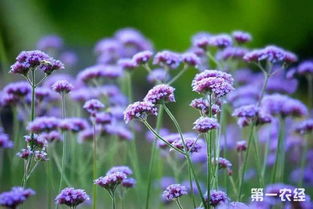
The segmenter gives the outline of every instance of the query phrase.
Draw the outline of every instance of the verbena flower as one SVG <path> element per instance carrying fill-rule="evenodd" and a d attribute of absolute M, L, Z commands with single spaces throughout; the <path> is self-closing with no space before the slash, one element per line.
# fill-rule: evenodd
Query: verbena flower
<path fill-rule="evenodd" d="M 272 94 L 274 95 L 267 95 L 262 99 L 261 106 L 265 112 L 266 112 L 272 115 L 280 115 L 284 117 L 290 116 L 294 117 L 298 117 L 306 115 L 308 111 L 306 107 L 303 103 L 298 100 L 289 97 L 284 95 L 276 94 Z"/>
<path fill-rule="evenodd" d="M 226 193 L 222 191 L 215 190 L 211 190 L 210 193 L 209 197 L 207 197 L 207 200 L 211 206 L 215 207 L 221 204 L 227 203 L 229 200 L 229 199 Z"/>
<path fill-rule="evenodd" d="M 6 94 L 12 95 L 18 97 L 24 97 L 30 94 L 31 90 L 30 84 L 24 81 L 20 81 L 16 82 L 13 82 L 7 85 L 3 88 L 3 92 L 8 93 Z"/>
<path fill-rule="evenodd" d="M 127 178 L 127 175 L 125 173 L 119 172 L 115 172 L 113 173 L 112 173 L 103 177 L 100 177 L 94 181 L 94 184 L 96 184 L 110 191 L 112 191 L 114 192 L 117 186 L 121 184 L 123 180 Z"/>
<path fill-rule="evenodd" d="M 147 50 L 145 51 L 143 51 L 138 53 L 133 56 L 132 60 L 138 65 L 142 65 L 147 63 L 151 58 L 153 54 L 151 51 Z"/>
<path fill-rule="evenodd" d="M 175 69 L 179 66 L 181 62 L 181 58 L 180 55 L 174 52 L 166 50 L 159 52 L 155 55 L 153 60 L 153 64 L 158 65 L 159 65 L 162 67 L 170 69 Z"/>
<path fill-rule="evenodd" d="M 59 124 L 59 128 L 62 130 L 66 131 L 79 132 L 88 128 L 89 126 L 89 125 L 85 119 L 81 118 L 71 117 L 73 118 L 66 118 L 62 120 L 60 120 Z"/>
<path fill-rule="evenodd" d="M 29 144 L 33 146 L 35 146 L 41 148 L 45 147 L 47 146 L 47 142 L 45 138 L 41 137 L 40 137 L 36 134 L 32 134 L 34 135 L 28 135 L 24 136 L 25 141 Z"/>
<path fill-rule="evenodd" d="M 106 175 L 108 175 L 112 174 L 116 172 L 120 172 L 126 174 L 124 175 L 129 176 L 133 174 L 133 171 L 127 166 L 115 166 L 113 167 L 109 170 L 107 171 Z"/>
<path fill-rule="evenodd" d="M 77 75 L 77 79 L 82 82 L 85 83 L 89 83 L 93 81 L 93 80 L 110 79 L 115 79 L 121 76 L 122 74 L 122 70 L 119 66 L 107 65 L 99 65 L 101 64 L 93 66 L 87 68 L 83 71 L 82 71 Z"/>
<path fill-rule="evenodd" d="M 215 70 L 206 70 L 196 75 L 192 82 L 192 85 L 193 91 L 200 93 L 211 93 L 216 97 L 222 97 L 226 95 L 232 91 L 234 89 L 232 85 L 233 85 L 233 79 L 231 75 L 227 73 Z"/>
<path fill-rule="evenodd" d="M 60 80 L 56 82 L 52 85 L 52 89 L 56 92 L 62 94 L 66 94 L 68 93 L 74 88 L 72 84 L 66 80 Z"/>
<path fill-rule="evenodd" d="M 269 46 L 268 46 L 262 49 L 253 50 L 253 51 L 246 53 L 243 59 L 248 62 L 258 62 L 266 60 L 272 63 L 289 63 L 296 62 L 297 60 L 297 56 L 292 53 L 285 50 L 276 46 L 271 46 L 273 45 Z"/>
<path fill-rule="evenodd" d="M 33 152 L 30 146 L 27 146 L 27 148 L 23 148 L 21 151 L 16 154 L 18 157 L 26 160 L 27 159 L 33 154 Z"/>
<path fill-rule="evenodd" d="M 213 130 L 219 128 L 220 126 L 216 119 L 214 118 L 204 117 L 200 117 L 194 122 L 194 126 L 193 129 L 196 130 L 201 133 L 205 133 L 211 130 Z"/>
<path fill-rule="evenodd" d="M 10 140 L 8 135 L 4 133 L 1 133 L 1 130 L 0 133 L 0 148 L 6 148 L 4 149 L 8 148 L 12 148 L 13 146 L 13 142 Z"/>
<path fill-rule="evenodd" d="M 155 86 L 150 90 L 148 92 L 144 99 L 145 102 L 148 102 L 153 104 L 157 104 L 165 102 L 175 102 L 175 98 L 174 93 L 175 89 L 172 87 L 166 84 L 160 84 Z"/>
<path fill-rule="evenodd" d="M 103 124 L 101 125 L 110 124 L 112 122 L 113 118 L 112 119 L 112 114 L 109 112 L 99 112 L 101 113 L 97 113 L 95 116 L 95 122 L 98 124 Z"/>
<path fill-rule="evenodd" d="M 236 148 L 237 152 L 238 152 L 246 151 L 247 147 L 247 144 L 245 140 L 240 141 L 236 142 Z"/>
<path fill-rule="evenodd" d="M 224 158 L 220 157 L 216 159 L 213 158 L 212 161 L 213 164 L 218 164 L 219 169 L 226 169 L 226 170 L 228 174 L 228 175 L 232 175 L 232 163 L 228 160 Z"/>
<path fill-rule="evenodd" d="M 133 60 L 128 58 L 123 58 L 125 59 L 121 59 L 118 61 L 118 65 L 123 69 L 129 71 L 131 71 L 137 68 L 138 68 L 138 64 L 134 61 Z"/>
<path fill-rule="evenodd" d="M 46 51 L 49 50 L 54 50 L 59 49 L 63 46 L 63 42 L 62 38 L 56 35 L 49 35 L 42 37 L 37 43 L 37 48 L 40 50 Z"/>
<path fill-rule="evenodd" d="M 63 62 L 66 67 L 72 67 L 76 65 L 78 61 L 78 58 L 76 53 L 71 51 L 66 51 L 61 53 L 59 59 Z"/>
<path fill-rule="evenodd" d="M 311 74 L 312 76 L 313 72 L 313 61 L 308 60 L 306 61 L 305 61 L 301 63 L 300 64 L 297 69 L 297 73 L 301 75 L 309 75 Z"/>
<path fill-rule="evenodd" d="M 35 120 L 28 123 L 27 130 L 33 133 L 49 132 L 52 131 L 57 130 L 59 126 L 60 120 L 54 117 L 48 117 L 44 116 L 42 117 L 37 117 Z"/>
<path fill-rule="evenodd" d="M 295 130 L 297 133 L 304 134 L 308 134 L 312 132 L 313 132 L 313 119 L 308 119 L 306 120 L 301 122 L 297 124 Z"/>
<path fill-rule="evenodd" d="M 171 143 L 173 146 L 181 150 L 186 150 L 188 152 L 192 153 L 197 152 L 203 147 L 202 140 L 198 140 L 195 138 L 191 138 L 187 137 L 189 138 L 184 138 L 185 146 L 187 147 L 184 147 L 184 143 L 183 143 L 182 139 L 176 140 Z"/>
<path fill-rule="evenodd" d="M 182 56 L 181 60 L 182 58 L 182 62 L 188 65 L 196 67 L 200 64 L 201 61 L 199 57 L 194 53 L 190 52 L 187 52 L 181 55 Z"/>
<path fill-rule="evenodd" d="M 247 49 L 238 47 L 228 47 L 220 51 L 216 54 L 216 59 L 219 60 L 237 59 L 239 60 L 243 58 L 244 56 L 248 51 Z"/>
<path fill-rule="evenodd" d="M 169 185 L 165 190 L 162 195 L 163 198 L 169 201 L 174 200 L 182 196 L 187 194 L 187 188 L 185 186 L 178 184 L 171 184 L 173 185 Z"/>
<path fill-rule="evenodd" d="M 150 83 L 154 83 L 163 82 L 163 83 L 169 80 L 170 76 L 168 73 L 169 72 L 163 69 L 159 68 L 153 70 L 148 74 L 147 79 Z"/>
<path fill-rule="evenodd" d="M 28 189 L 20 187 L 13 187 L 10 191 L 4 192 L 0 194 L 0 205 L 9 209 L 16 209 L 18 205 L 22 204 L 23 203 L 31 196 L 35 195 L 35 193 L 32 189 Z"/>
<path fill-rule="evenodd" d="M 106 106 L 100 102 L 100 101 L 96 99 L 92 99 L 87 101 L 86 101 L 83 107 L 87 112 L 93 116 L 98 112 Z"/>
<path fill-rule="evenodd" d="M 33 152 L 34 158 L 36 161 L 47 161 L 48 159 L 47 152 L 43 150 L 37 150 Z"/>
<path fill-rule="evenodd" d="M 46 87 L 37 87 L 35 91 L 35 96 L 36 100 L 40 101 L 38 102 L 47 101 L 56 101 L 58 99 L 58 95 L 53 91 L 50 89 Z"/>
<path fill-rule="evenodd" d="M 249 42 L 253 39 L 252 38 L 250 34 L 246 32 L 242 31 L 234 31 L 232 34 L 233 39 L 238 43 L 241 44 Z"/>
<path fill-rule="evenodd" d="M 45 132 L 40 134 L 38 137 L 40 138 L 44 138 L 42 139 L 40 140 L 45 140 L 50 143 L 55 141 L 59 141 L 62 140 L 61 133 L 58 131 L 50 131 L 52 132 L 45 133 Z"/>
<path fill-rule="evenodd" d="M 144 119 L 149 115 L 157 115 L 157 107 L 153 104 L 149 102 L 144 101 L 142 102 L 136 102 L 132 104 L 131 104 L 125 109 L 124 114 L 124 119 L 126 123 L 127 123 L 132 120 L 137 118 L 138 119 Z"/>
<path fill-rule="evenodd" d="M 64 188 L 58 195 L 55 200 L 57 205 L 66 205 L 70 207 L 75 207 L 84 202 L 90 199 L 86 192 L 82 189 L 75 189 L 71 187 L 67 187 L 69 188 Z"/>
<path fill-rule="evenodd" d="M 295 92 L 296 91 L 298 86 L 298 82 L 296 79 L 288 78 L 286 76 L 283 70 L 284 69 L 274 69 L 275 71 L 274 70 L 275 73 L 269 78 L 266 89 L 267 92 L 274 93 L 291 94 Z"/>
<path fill-rule="evenodd" d="M 133 188 L 136 184 L 136 180 L 133 178 L 127 178 L 122 181 L 122 186 L 126 188 Z"/>
<path fill-rule="evenodd" d="M 209 37 L 208 41 L 208 45 L 211 46 L 217 47 L 220 48 L 225 48 L 232 45 L 232 39 L 229 35 L 225 34 L 217 34 L 219 35 L 214 35 Z"/>

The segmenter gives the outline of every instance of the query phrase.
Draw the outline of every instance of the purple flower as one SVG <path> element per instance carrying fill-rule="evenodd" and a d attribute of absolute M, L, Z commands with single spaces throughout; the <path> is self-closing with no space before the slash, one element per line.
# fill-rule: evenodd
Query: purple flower
<path fill-rule="evenodd" d="M 157 107 L 153 104 L 152 103 L 143 101 L 144 102 L 136 102 L 132 104 L 131 104 L 125 109 L 124 114 L 124 119 L 126 123 L 136 118 L 140 118 L 144 119 L 149 115 L 157 115 Z"/>
<path fill-rule="evenodd" d="M 312 132 L 313 132 L 313 119 L 308 119 L 306 120 L 301 122 L 297 124 L 295 130 L 297 133 L 304 134 L 308 134 Z"/>
<path fill-rule="evenodd" d="M 236 108 L 242 106 L 256 104 L 259 99 L 260 94 L 259 89 L 259 87 L 255 85 L 250 84 L 248 85 L 242 86 L 236 89 L 227 96 L 228 101 L 231 102 L 233 107 Z"/>
<path fill-rule="evenodd" d="M 80 132 L 78 138 L 79 143 L 85 142 L 88 141 L 92 141 L 94 136 L 94 133 L 92 128 L 87 128 L 89 129 L 86 129 Z"/>
<path fill-rule="evenodd" d="M 122 45 L 118 40 L 110 38 L 106 38 L 101 40 L 97 43 L 96 42 L 95 51 L 98 54 L 111 55 L 116 58 L 120 56 L 122 49 Z"/>
<path fill-rule="evenodd" d="M 29 83 L 28 83 L 24 81 L 17 81 L 19 82 L 14 82 L 9 84 L 4 87 L 3 92 L 8 93 L 6 94 L 12 95 L 18 97 L 24 97 L 28 95 L 31 91 L 31 87 L 30 87 Z"/>
<path fill-rule="evenodd" d="M 254 104 L 252 105 L 245 105 L 235 109 L 232 115 L 233 116 L 238 117 L 238 125 L 241 127 L 247 126 L 252 123 L 255 118 L 257 120 L 256 123 L 257 124 L 261 124 L 270 123 L 272 120 L 272 116 L 264 109 L 258 107 Z"/>
<path fill-rule="evenodd" d="M 208 40 L 208 44 L 211 46 L 214 46 L 220 48 L 225 48 L 232 45 L 232 39 L 229 35 L 225 34 L 220 34 L 218 35 L 210 36 Z"/>
<path fill-rule="evenodd" d="M 174 177 L 168 176 L 163 176 L 157 183 L 158 184 L 157 186 L 161 188 L 163 190 L 164 190 L 170 185 L 175 183 L 176 181 Z"/>
<path fill-rule="evenodd" d="M 66 80 L 60 80 L 56 82 L 51 86 L 54 91 L 61 94 L 66 94 L 68 93 L 74 88 L 73 85 Z"/>
<path fill-rule="evenodd" d="M 142 65 L 147 63 L 151 58 L 153 54 L 151 51 L 147 50 L 145 51 L 143 51 L 138 53 L 133 56 L 132 60 L 138 65 Z"/>
<path fill-rule="evenodd" d="M 136 180 L 133 178 L 125 178 L 127 179 L 123 179 L 122 184 L 123 187 L 128 188 L 133 188 L 136 184 Z"/>
<path fill-rule="evenodd" d="M 65 66 L 70 67 L 74 66 L 77 63 L 78 59 L 77 55 L 74 52 L 70 51 L 66 51 L 60 54 L 60 59 L 64 64 Z"/>
<path fill-rule="evenodd" d="M 154 56 L 153 64 L 158 65 L 165 68 L 166 69 L 175 69 L 179 66 L 181 62 L 181 58 L 180 55 L 174 52 L 166 50 L 159 52 Z"/>
<path fill-rule="evenodd" d="M 296 117 L 307 115 L 308 111 L 306 107 L 303 103 L 298 100 L 289 97 L 284 95 L 276 94 L 272 94 L 274 95 L 267 95 L 262 99 L 261 106 L 265 112 L 266 112 L 272 115 L 281 115 L 285 117 L 289 116 Z"/>
<path fill-rule="evenodd" d="M 108 112 L 99 112 L 101 113 L 97 113 L 95 116 L 95 122 L 98 124 L 103 124 L 101 125 L 110 124 L 112 121 L 112 114 Z"/>
<path fill-rule="evenodd" d="M 243 57 L 248 51 L 247 49 L 238 47 L 228 47 L 224 49 L 223 50 L 218 52 L 216 56 L 217 59 L 220 60 L 237 59 L 241 60 Z"/>
<path fill-rule="evenodd" d="M 201 32 L 196 34 L 192 37 L 192 40 L 193 46 L 206 50 L 208 46 L 209 42 L 209 38 L 211 37 L 211 34 L 205 32 Z"/>
<path fill-rule="evenodd" d="M 301 63 L 300 64 L 297 69 L 297 73 L 301 75 L 308 75 L 313 74 L 313 61 L 307 60 L 309 61 L 305 61 Z"/>
<path fill-rule="evenodd" d="M 114 79 L 120 77 L 122 74 L 122 70 L 119 66 L 107 65 L 99 65 L 101 64 L 93 66 L 87 68 L 83 71 L 79 73 L 77 77 L 79 81 L 83 82 L 84 83 L 89 83 L 93 81 L 94 80 L 99 80 L 107 78 L 108 79 Z"/>
<path fill-rule="evenodd" d="M 44 63 L 38 67 L 47 75 L 49 75 L 53 72 L 57 70 L 61 70 L 64 69 L 64 64 L 60 61 L 53 58 L 48 59 L 50 60 L 44 61 Z"/>
<path fill-rule="evenodd" d="M 56 141 L 60 141 L 62 139 L 61 135 L 59 131 L 50 131 L 52 132 L 46 133 L 45 132 L 39 135 L 38 137 L 43 139 L 40 140 L 45 140 L 50 143 Z"/>
<path fill-rule="evenodd" d="M 35 91 L 35 96 L 37 100 L 41 102 L 41 101 L 45 100 L 46 101 L 54 101 L 58 99 L 58 95 L 50 89 L 46 87 L 37 87 Z"/>
<path fill-rule="evenodd" d="M 45 117 L 38 117 L 33 121 L 28 124 L 27 129 L 29 131 L 33 133 L 49 132 L 52 131 L 57 130 L 59 126 L 60 120 L 54 117 L 47 117 L 43 116 Z"/>
<path fill-rule="evenodd" d="M 67 187 L 69 188 L 64 188 L 58 195 L 55 200 L 57 205 L 62 205 L 62 204 L 66 205 L 70 207 L 75 207 L 76 209 L 76 206 L 90 199 L 89 197 L 84 190 L 80 189 L 75 189 L 71 187 Z"/>
<path fill-rule="evenodd" d="M 163 198 L 169 201 L 174 200 L 182 196 L 187 194 L 187 188 L 185 186 L 178 184 L 171 184 L 173 185 L 169 185 L 165 190 L 162 195 Z"/>
<path fill-rule="evenodd" d="M 106 175 L 108 175 L 118 172 L 124 173 L 127 176 L 129 176 L 133 174 L 132 170 L 127 166 L 116 166 L 112 167 L 109 171 L 107 171 Z"/>
<path fill-rule="evenodd" d="M 40 137 L 36 134 L 32 134 L 34 135 L 28 135 L 24 136 L 25 141 L 32 146 L 36 146 L 37 147 L 42 148 L 47 146 L 47 142 L 45 138 L 41 137 Z"/>
<path fill-rule="evenodd" d="M 182 54 L 182 62 L 188 65 L 196 67 L 200 64 L 201 61 L 199 57 L 194 53 L 190 52 L 185 52 L 187 53 Z"/>
<path fill-rule="evenodd" d="M 216 97 L 222 97 L 229 93 L 234 89 L 232 85 L 233 83 L 233 79 L 231 75 L 227 73 L 219 71 L 213 70 L 206 70 L 196 75 L 192 82 L 192 85 L 193 91 L 200 93 L 212 93 Z"/>
<path fill-rule="evenodd" d="M 123 180 L 127 178 L 127 175 L 125 173 L 119 172 L 116 172 L 112 173 L 103 177 L 100 177 L 94 181 L 94 184 L 96 184 L 106 189 L 114 192 L 117 186 L 121 184 Z"/>
<path fill-rule="evenodd" d="M 9 209 L 16 209 L 18 205 L 19 205 L 25 202 L 29 197 L 34 195 L 36 193 L 31 189 L 27 189 L 20 187 L 13 187 L 10 191 L 4 192 L 0 194 L 0 205 Z"/>
<path fill-rule="evenodd" d="M 238 108 L 235 109 L 232 115 L 233 116 L 241 118 L 243 117 L 246 118 L 253 118 L 257 116 L 259 110 L 257 106 L 255 105 L 245 105 L 247 106 L 242 106 Z"/>
<path fill-rule="evenodd" d="M 2 134 L 0 130 L 0 148 L 12 148 L 13 146 L 13 142 L 10 140 L 8 135 L 4 133 L 3 132 Z"/>
<path fill-rule="evenodd" d="M 212 190 L 210 191 L 210 195 L 209 199 L 207 196 L 210 205 L 214 207 L 215 207 L 221 204 L 227 203 L 229 199 L 226 193 L 225 193 L 222 191 Z"/>
<path fill-rule="evenodd" d="M 233 39 L 235 39 L 237 43 L 241 44 L 249 42 L 253 39 L 252 38 L 250 34 L 246 32 L 240 31 L 234 31 L 232 34 Z"/>
<path fill-rule="evenodd" d="M 175 147 L 181 150 L 186 150 L 188 152 L 192 153 L 197 152 L 203 147 L 201 143 L 202 141 L 203 140 L 198 140 L 195 138 L 184 138 L 185 146 L 187 147 L 184 147 L 184 143 L 183 143 L 182 139 L 176 140 L 174 142 L 170 143 Z"/>
<path fill-rule="evenodd" d="M 284 69 L 275 69 L 275 72 L 273 76 L 272 75 L 268 81 L 267 87 L 266 90 L 268 92 L 274 93 L 273 92 L 285 94 L 289 94 L 294 93 L 297 89 L 298 85 L 298 81 L 295 79 L 293 79 L 287 78 L 283 70 Z"/>
<path fill-rule="evenodd" d="M 75 133 L 82 131 L 88 128 L 89 126 L 86 120 L 82 118 L 78 118 L 72 117 L 74 118 L 68 118 L 61 120 L 60 120 L 59 124 L 59 128 L 62 130 L 67 131 L 71 131 Z"/>
<path fill-rule="evenodd" d="M 193 129 L 196 130 L 201 133 L 205 133 L 211 130 L 219 128 L 219 124 L 215 118 L 204 117 L 200 117 L 194 122 L 194 126 Z"/>
<path fill-rule="evenodd" d="M 42 150 L 37 150 L 33 152 L 34 156 L 34 159 L 37 161 L 46 161 L 48 160 L 47 153 L 46 151 Z"/>
<path fill-rule="evenodd" d="M 277 63 L 286 62 L 286 63 L 298 61 L 296 55 L 292 54 L 292 53 L 285 50 L 276 46 L 268 46 L 262 49 L 253 50 L 253 51 L 246 53 L 246 54 L 243 58 L 245 61 L 250 62 L 259 62 L 265 60 L 266 60 L 272 63 Z"/>
<path fill-rule="evenodd" d="M 59 49 L 63 46 L 63 42 L 62 38 L 56 35 L 49 35 L 41 38 L 37 43 L 37 48 L 40 50 L 46 51 L 48 50 L 55 49 Z"/>
<path fill-rule="evenodd" d="M 241 152 L 246 151 L 247 147 L 247 144 L 245 140 L 241 140 L 243 141 L 238 141 L 236 144 L 236 148 L 237 152 Z"/>
<path fill-rule="evenodd" d="M 136 64 L 133 60 L 128 58 L 123 58 L 125 59 L 121 59 L 118 61 L 118 65 L 123 69 L 126 70 L 131 71 L 137 68 L 138 68 L 138 64 Z"/>
<path fill-rule="evenodd" d="M 150 72 L 147 77 L 147 80 L 151 83 L 165 82 L 169 80 L 170 76 L 168 73 L 169 72 L 163 69 L 159 68 L 157 69 L 155 69 Z"/>
<path fill-rule="evenodd" d="M 21 151 L 16 154 L 19 158 L 26 159 L 28 159 L 33 153 L 33 152 L 30 147 L 29 145 L 27 148 L 23 148 Z"/>
<path fill-rule="evenodd" d="M 175 98 L 174 93 L 175 89 L 172 87 L 166 84 L 160 84 L 155 86 L 150 90 L 148 92 L 144 99 L 145 102 L 148 102 L 154 104 L 159 104 L 163 102 L 175 102 Z"/>
<path fill-rule="evenodd" d="M 91 99 L 91 100 L 86 101 L 83 107 L 87 112 L 93 116 L 98 112 L 105 107 L 104 104 L 102 104 L 99 100 L 95 99 Z"/>
<path fill-rule="evenodd" d="M 232 175 L 232 163 L 228 160 L 224 158 L 220 157 L 217 159 L 212 159 L 212 163 L 215 164 L 217 163 L 220 170 L 221 169 L 226 169 L 228 174 L 228 175 Z"/>

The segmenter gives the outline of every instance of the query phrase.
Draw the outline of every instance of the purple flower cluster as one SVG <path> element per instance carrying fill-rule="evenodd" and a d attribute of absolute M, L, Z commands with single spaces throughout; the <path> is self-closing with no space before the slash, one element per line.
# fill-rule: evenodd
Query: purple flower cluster
<path fill-rule="evenodd" d="M 33 121 L 30 122 L 27 127 L 27 130 L 33 133 L 49 132 L 52 131 L 57 130 L 59 126 L 59 122 L 61 121 L 55 117 L 47 117 L 43 116 L 45 117 L 38 117 Z"/>
<path fill-rule="evenodd" d="M 229 199 L 226 193 L 222 191 L 212 190 L 210 191 L 210 195 L 211 196 L 207 197 L 207 200 L 211 206 L 215 207 L 221 204 L 224 204 L 228 202 L 229 200 Z"/>
<path fill-rule="evenodd" d="M 33 50 L 35 51 L 23 51 L 17 56 L 16 61 L 11 67 L 10 73 L 18 74 L 27 75 L 29 71 L 33 69 L 38 68 L 48 75 L 52 73 L 53 71 L 57 70 L 64 69 L 64 65 L 58 60 L 56 60 L 45 53 L 41 51 L 37 50 Z"/>
<path fill-rule="evenodd" d="M 168 71 L 164 70 L 165 69 L 157 68 L 159 69 L 155 69 L 150 72 L 147 77 L 147 80 L 151 83 L 165 82 L 169 80 L 170 76 L 169 77 Z"/>
<path fill-rule="evenodd" d="M 77 76 L 78 81 L 82 82 L 83 83 L 90 83 L 100 81 L 104 79 L 115 79 L 121 76 L 122 74 L 122 70 L 119 66 L 111 65 L 105 65 L 97 64 L 99 65 L 92 66 L 87 68 L 79 73 Z"/>
<path fill-rule="evenodd" d="M 107 175 L 103 177 L 100 177 L 94 181 L 94 183 L 106 189 L 107 190 L 111 191 L 115 191 L 116 187 L 122 183 L 125 178 L 126 180 L 127 176 L 125 173 L 119 172 L 114 172 L 114 173 Z"/>
<path fill-rule="evenodd" d="M 40 50 L 46 51 L 51 50 L 59 49 L 63 46 L 63 42 L 62 38 L 56 35 L 49 35 L 42 37 L 37 43 L 37 48 Z"/>
<path fill-rule="evenodd" d="M 181 62 L 181 56 L 177 53 L 171 51 L 165 50 L 164 51 L 158 52 L 154 57 L 153 64 L 158 65 L 165 68 L 166 69 L 177 69 Z"/>
<path fill-rule="evenodd" d="M 181 150 L 184 150 L 190 153 L 194 153 L 197 152 L 203 147 L 202 140 L 198 140 L 197 138 L 185 138 L 184 141 L 181 139 L 176 140 L 171 143 L 173 146 Z M 185 142 L 185 146 L 187 147 L 184 147 L 184 142 Z"/>
<path fill-rule="evenodd" d="M 54 91 L 61 94 L 66 94 L 68 93 L 74 88 L 73 85 L 66 80 L 60 80 L 56 82 L 51 86 Z"/>
<path fill-rule="evenodd" d="M 215 118 L 204 117 L 200 117 L 194 122 L 194 126 L 193 129 L 196 130 L 201 133 L 205 133 L 211 130 L 213 130 L 219 128 L 219 124 Z"/>
<path fill-rule="evenodd" d="M 124 119 L 126 123 L 130 122 L 132 120 L 137 118 L 140 119 L 144 119 L 149 115 L 157 115 L 157 107 L 153 104 L 152 103 L 143 101 L 144 102 L 136 102 L 132 104 L 131 104 L 125 109 L 124 114 Z"/>
<path fill-rule="evenodd" d="M 190 52 L 185 52 L 187 53 L 182 54 L 182 62 L 190 66 L 198 67 L 196 66 L 200 65 L 201 61 L 199 57 L 194 53 Z"/>
<path fill-rule="evenodd" d="M 0 205 L 9 209 L 16 209 L 18 205 L 19 205 L 26 201 L 29 197 L 34 195 L 36 193 L 31 189 L 27 189 L 20 187 L 13 187 L 10 191 L 4 192 L 0 194 Z"/>
<path fill-rule="evenodd" d="M 70 207 L 75 207 L 80 204 L 90 199 L 89 197 L 84 190 L 80 189 L 75 189 L 71 187 L 67 187 L 69 188 L 64 188 L 57 196 L 55 200 L 57 205 L 66 205 Z"/>
<path fill-rule="evenodd" d="M 218 52 L 216 56 L 217 60 L 221 60 L 236 59 L 241 60 L 248 51 L 247 49 L 238 47 L 228 47 L 224 49 L 223 50 Z"/>
<path fill-rule="evenodd" d="M 88 128 L 89 126 L 89 125 L 85 119 L 81 118 L 77 118 L 73 117 L 74 118 L 68 118 L 61 120 L 60 120 L 59 124 L 59 128 L 64 131 L 71 131 L 75 133 L 75 132 L 79 132 L 84 130 Z"/>
<path fill-rule="evenodd" d="M 160 84 L 156 86 L 155 86 L 151 89 L 148 92 L 144 99 L 144 101 L 149 103 L 156 104 L 168 102 L 175 102 L 174 91 L 175 89 L 172 87 L 166 84 Z"/>
<path fill-rule="evenodd" d="M 304 121 L 303 121 L 296 125 L 295 131 L 298 133 L 303 134 L 308 134 L 312 132 L 313 132 L 313 119 L 308 119 Z"/>
<path fill-rule="evenodd" d="M 163 198 L 168 201 L 174 200 L 182 196 L 187 194 L 187 188 L 185 186 L 178 184 L 171 184 L 173 185 L 169 185 L 165 190 L 162 195 Z"/>
<path fill-rule="evenodd" d="M 227 73 L 215 70 L 206 70 L 196 75 L 192 82 L 192 85 L 193 91 L 204 94 L 206 93 L 213 94 L 216 98 L 222 97 L 226 95 L 232 91 L 234 89 L 232 85 L 233 85 L 233 79 L 231 75 Z"/>
<path fill-rule="evenodd" d="M 232 34 L 233 39 L 239 44 L 241 44 L 249 42 L 253 39 L 252 38 L 250 34 L 246 32 L 240 31 L 234 31 Z"/>
<path fill-rule="evenodd" d="M 313 61 L 305 61 L 301 63 L 300 64 L 297 69 L 297 73 L 301 75 L 312 75 L 313 73 Z"/>
<path fill-rule="evenodd" d="M 290 52 L 276 46 L 268 46 L 262 49 L 257 49 L 250 52 L 246 53 L 243 59 L 248 62 L 260 62 L 266 60 L 272 63 L 292 63 L 297 61 L 297 56 L 294 54 Z"/>
<path fill-rule="evenodd" d="M 13 146 L 13 142 L 10 140 L 8 135 L 4 133 L 1 132 L 1 129 L 0 132 L 0 148 L 4 148 L 4 149 L 8 148 L 12 148 Z"/>
<path fill-rule="evenodd" d="M 93 116 L 95 116 L 95 114 L 105 107 L 104 104 L 102 104 L 99 100 L 95 99 L 91 99 L 91 100 L 86 101 L 83 107 L 87 112 Z"/>
<path fill-rule="evenodd" d="M 220 157 L 217 159 L 212 159 L 212 163 L 214 164 L 218 164 L 219 169 L 226 169 L 228 174 L 228 175 L 232 175 L 232 163 L 228 160 L 224 158 Z"/>

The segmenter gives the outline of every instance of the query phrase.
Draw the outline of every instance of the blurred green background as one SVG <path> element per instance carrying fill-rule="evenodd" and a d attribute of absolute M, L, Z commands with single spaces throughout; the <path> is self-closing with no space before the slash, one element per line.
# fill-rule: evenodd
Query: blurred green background
<path fill-rule="evenodd" d="M 276 44 L 294 51 L 304 57 L 310 56 L 313 43 L 313 0 L 307 0 L 179 0 L 91 0 L 87 1 L 69 0 L 0 0 L 0 21 L 1 35 L 4 41 L 5 47 L 9 52 L 10 58 L 23 48 L 32 49 L 37 39 L 43 35 L 52 33 L 61 35 L 69 45 L 87 47 L 93 46 L 96 41 L 105 36 L 110 36 L 113 32 L 122 27 L 131 26 L 139 29 L 154 42 L 157 49 L 169 48 L 175 50 L 184 50 L 190 45 L 190 36 L 196 32 L 202 31 L 219 32 L 230 32 L 235 29 L 248 30 L 254 37 L 253 46 L 262 46 L 269 43 Z"/>

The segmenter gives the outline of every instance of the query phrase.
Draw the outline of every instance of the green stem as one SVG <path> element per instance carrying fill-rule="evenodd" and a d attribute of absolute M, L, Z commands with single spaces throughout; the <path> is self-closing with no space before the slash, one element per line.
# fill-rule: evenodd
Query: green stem
<path fill-rule="evenodd" d="M 272 177 L 272 181 L 273 183 L 277 181 L 281 182 L 283 177 L 283 170 L 282 172 L 283 167 L 282 165 L 284 162 L 284 152 L 285 152 L 284 148 L 285 134 L 284 136 L 285 128 L 285 122 L 283 118 L 281 117 L 280 116 L 280 121 L 279 136 L 277 144 L 276 152 L 275 163 Z"/>
<path fill-rule="evenodd" d="M 94 121 L 93 123 L 93 179 L 94 181 L 97 177 L 97 142 L 96 129 L 96 125 Z M 96 184 L 93 184 L 92 192 L 93 194 L 92 208 L 95 209 L 96 209 L 97 197 L 97 189 Z"/>
<path fill-rule="evenodd" d="M 305 170 L 305 163 L 307 155 L 308 146 L 307 141 L 308 138 L 305 138 L 304 141 L 302 154 L 301 158 L 300 167 L 300 171 L 301 173 L 299 178 L 298 187 L 300 187 L 300 189 L 303 185 L 304 176 Z"/>
<path fill-rule="evenodd" d="M 261 160 L 259 152 L 259 147 L 258 140 L 256 134 L 257 136 L 255 129 L 254 130 L 253 145 L 254 147 L 256 159 L 257 174 L 260 187 L 262 187 L 263 189 L 264 184 L 264 180 L 262 179 L 262 175 Z"/>
<path fill-rule="evenodd" d="M 313 77 L 312 75 L 308 75 L 307 77 L 308 85 L 308 93 L 309 105 L 309 109 L 312 109 L 313 107 Z"/>
<path fill-rule="evenodd" d="M 154 166 L 156 154 L 157 144 L 157 140 L 156 138 L 153 142 L 153 144 L 150 159 L 149 165 L 148 180 L 147 190 L 146 201 L 145 208 L 148 209 L 149 207 L 150 193 L 152 181 L 152 171 Z M 159 131 L 161 126 L 163 115 L 163 108 L 164 107 L 160 106 L 157 119 L 156 130 L 159 134 Z"/>
<path fill-rule="evenodd" d="M 255 125 L 253 122 L 251 125 L 248 141 L 248 146 L 246 151 L 244 160 L 241 173 L 239 181 L 239 185 L 238 200 L 241 201 L 241 196 L 243 184 L 244 177 L 248 162 L 248 159 L 251 146 L 254 131 L 255 127 Z"/>
<path fill-rule="evenodd" d="M 179 198 L 177 198 L 176 201 L 177 205 L 179 209 L 183 209 L 183 208 L 179 200 Z"/>
<path fill-rule="evenodd" d="M 232 186 L 233 188 L 233 190 L 235 194 L 235 196 L 238 196 L 238 192 L 237 187 L 235 183 L 232 175 L 228 175 Z"/>
<path fill-rule="evenodd" d="M 168 82 L 168 85 L 171 85 L 172 84 L 182 76 L 188 69 L 188 65 L 185 64 L 182 70 L 174 77 Z"/>

